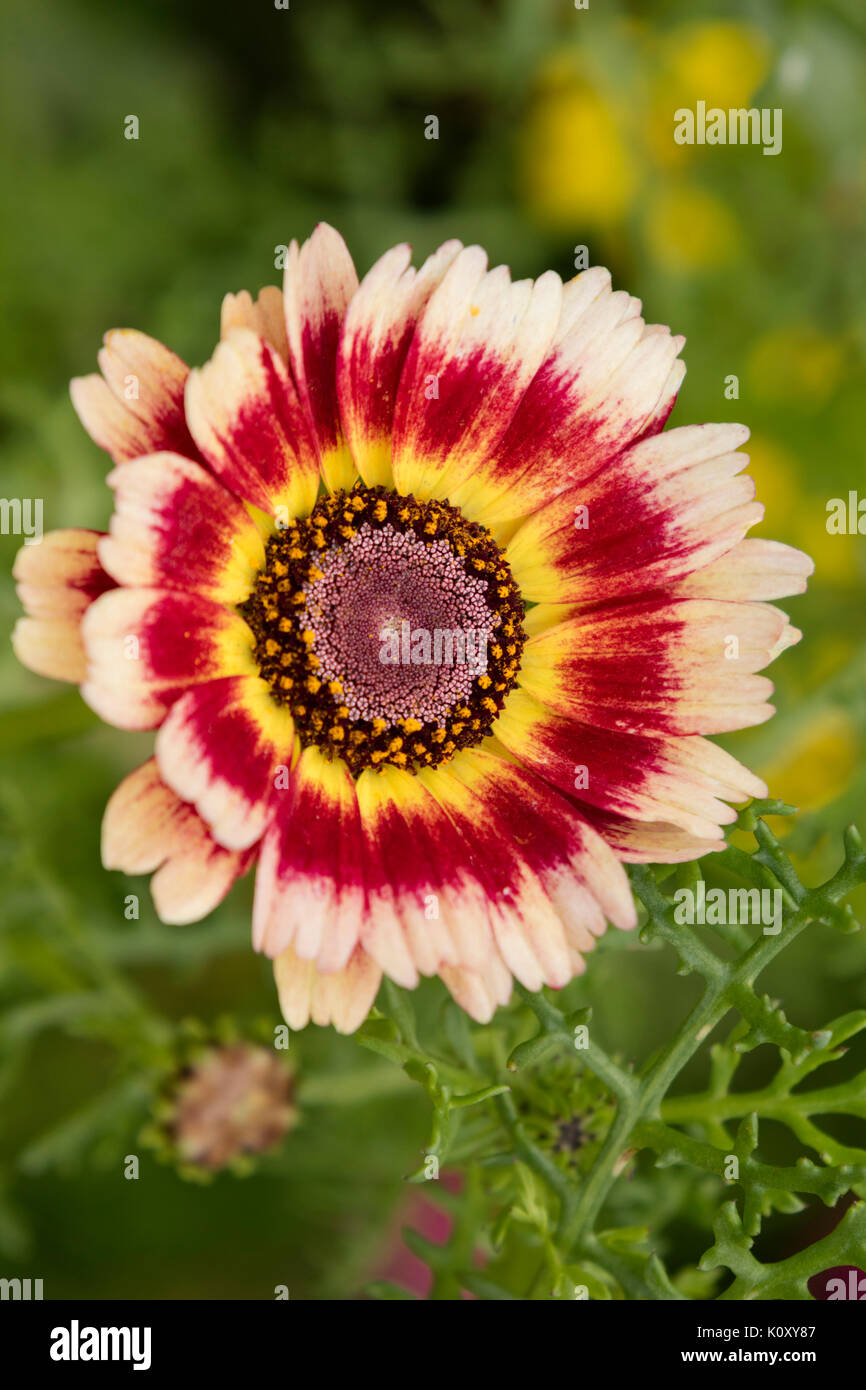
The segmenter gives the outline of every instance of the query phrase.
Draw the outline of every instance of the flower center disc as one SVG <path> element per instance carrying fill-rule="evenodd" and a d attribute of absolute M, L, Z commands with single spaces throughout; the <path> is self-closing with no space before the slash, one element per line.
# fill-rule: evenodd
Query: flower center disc
<path fill-rule="evenodd" d="M 443 501 L 419 502 L 413 497 L 358 484 L 351 490 L 320 499 L 308 518 L 295 520 L 268 540 L 265 566 L 241 611 L 256 637 L 256 659 L 276 701 L 290 708 L 302 746 L 313 744 L 344 759 L 354 774 L 389 763 L 412 770 L 439 763 L 486 737 L 515 679 L 525 638 L 522 600 L 508 565 L 489 532 Z"/>

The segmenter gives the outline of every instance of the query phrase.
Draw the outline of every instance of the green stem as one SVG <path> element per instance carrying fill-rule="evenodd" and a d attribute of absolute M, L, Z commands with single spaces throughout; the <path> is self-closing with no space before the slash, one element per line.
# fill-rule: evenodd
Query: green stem
<path fill-rule="evenodd" d="M 660 1116 L 666 1123 L 677 1124 L 700 1123 L 711 1120 L 724 1121 L 741 1117 L 753 1112 L 763 1118 L 774 1119 L 784 1123 L 791 1114 L 810 1116 L 816 1114 L 838 1112 L 848 1114 L 852 1113 L 851 1082 L 845 1082 L 837 1086 L 798 1093 L 775 1094 L 768 1090 L 735 1093 L 718 1096 L 703 1094 L 684 1095 L 665 1100 L 660 1107 Z M 866 1074 L 862 1074 L 862 1080 L 866 1088 Z"/>
<path fill-rule="evenodd" d="M 577 1196 L 563 1204 L 557 1236 L 558 1242 L 567 1252 L 593 1228 L 599 1211 L 616 1177 L 616 1165 L 627 1147 L 628 1138 L 638 1121 L 657 1113 L 662 1099 L 676 1077 L 732 1006 L 724 996 L 731 985 L 751 983 L 780 951 L 805 929 L 811 916 L 805 908 L 796 914 L 778 936 L 757 941 L 731 974 L 716 975 L 708 982 L 704 995 L 685 1020 L 676 1036 L 645 1075 L 638 1093 L 621 1104 L 589 1178 Z"/>

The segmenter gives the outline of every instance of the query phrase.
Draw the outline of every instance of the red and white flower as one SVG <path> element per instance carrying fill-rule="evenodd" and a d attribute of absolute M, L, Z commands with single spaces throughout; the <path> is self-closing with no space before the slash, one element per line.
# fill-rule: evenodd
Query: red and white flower
<path fill-rule="evenodd" d="M 323 224 L 288 258 L 284 288 L 226 297 L 220 343 L 207 365 L 191 372 L 170 350 L 136 331 L 110 332 L 99 356 L 101 373 L 72 382 L 73 403 L 92 438 L 112 456 L 115 509 L 108 534 L 60 530 L 20 552 L 15 571 L 26 612 L 13 638 L 21 661 L 42 674 L 80 683 L 85 701 L 113 726 L 156 731 L 154 757 L 124 780 L 109 802 L 103 828 L 103 863 L 131 874 L 152 872 L 156 911 L 169 923 L 200 919 L 257 860 L 253 945 L 273 959 L 282 1010 L 295 1028 L 311 1020 L 350 1032 L 366 1017 L 383 973 L 406 988 L 436 973 L 471 1016 L 484 1021 L 509 997 L 513 976 L 530 989 L 564 986 L 579 971 L 608 921 L 626 930 L 637 920 L 622 861 L 683 861 L 719 848 L 734 803 L 767 792 L 761 781 L 705 737 L 767 720 L 772 685 L 757 673 L 800 636 L 770 600 L 803 591 L 812 562 L 789 546 L 745 537 L 762 515 L 741 449 L 748 432 L 736 424 L 663 429 L 683 377 L 682 339 L 642 321 L 639 301 L 612 289 L 607 271 L 592 268 L 564 286 L 554 273 L 515 283 L 478 248 L 447 242 L 415 271 L 406 245 L 387 251 L 360 284 L 341 236 Z M 463 631 L 469 619 L 488 636 L 488 665 L 479 672 L 428 659 L 385 665 L 379 639 L 386 628 Z"/>

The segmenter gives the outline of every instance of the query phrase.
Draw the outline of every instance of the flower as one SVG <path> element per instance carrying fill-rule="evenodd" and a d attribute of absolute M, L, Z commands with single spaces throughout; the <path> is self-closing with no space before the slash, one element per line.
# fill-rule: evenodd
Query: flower
<path fill-rule="evenodd" d="M 253 945 L 272 959 L 282 1008 L 290 1027 L 313 1021 L 351 1032 L 365 1017 L 384 973 L 404 988 L 436 973 L 471 1016 L 487 1021 L 518 979 L 530 990 L 563 986 L 580 971 L 607 921 L 629 930 L 637 918 L 622 861 L 686 861 L 721 847 L 734 802 L 767 793 L 763 783 L 705 737 L 767 720 L 772 685 L 756 673 L 800 635 L 768 600 L 803 591 L 812 562 L 790 547 L 745 536 L 762 515 L 741 449 L 748 431 L 730 423 L 663 430 L 684 374 L 682 339 L 642 321 L 639 304 L 595 267 L 564 285 L 553 272 L 516 284 L 479 249 L 448 241 L 415 271 L 406 245 L 387 251 L 359 285 L 346 245 L 325 224 L 287 257 L 285 287 L 225 299 L 221 342 L 205 367 L 191 371 L 169 350 L 136 331 L 108 334 L 97 374 L 72 383 L 72 398 L 85 427 L 114 460 L 115 511 L 108 532 L 62 531 L 20 552 L 15 568 L 27 614 L 14 634 L 18 657 L 38 671 L 81 682 L 84 699 L 111 725 L 156 731 L 155 756 L 124 780 L 107 805 L 102 862 L 130 874 L 152 872 L 155 908 L 167 922 L 202 918 L 256 860 Z M 470 628 L 485 635 L 487 665 L 469 670 L 422 639 Z M 382 635 L 401 631 L 401 662 L 384 661 Z"/>
<path fill-rule="evenodd" d="M 792 400 L 802 409 L 818 410 L 825 406 L 843 381 L 847 354 L 844 339 L 832 337 L 815 325 L 801 322 L 786 324 L 759 337 L 750 351 L 747 368 L 750 387 L 762 401 L 777 405 Z"/>
<path fill-rule="evenodd" d="M 665 77 L 679 104 L 692 104 L 702 97 L 710 106 L 733 107 L 748 106 L 767 75 L 770 53 L 766 34 L 753 25 L 727 21 L 691 22 L 675 27 L 662 41 L 665 64 Z"/>
<path fill-rule="evenodd" d="M 742 242 L 739 225 L 728 205 L 712 193 L 697 186 L 670 180 L 649 198 L 646 225 L 646 234 L 649 250 L 656 264 L 672 274 L 687 275 L 696 271 L 728 266 L 738 258 Z"/>
<path fill-rule="evenodd" d="M 769 70 L 772 48 L 765 32 L 752 25 L 728 21 L 697 21 L 681 25 L 653 38 L 651 49 L 643 59 L 651 74 L 651 91 L 643 131 L 649 157 L 661 168 L 681 167 L 701 158 L 702 147 L 677 144 L 672 138 L 672 114 L 679 108 L 692 108 L 702 99 L 708 108 L 737 109 L 750 107 Z"/>
<path fill-rule="evenodd" d="M 535 217 L 545 225 L 569 229 L 585 224 L 607 228 L 620 224 L 631 206 L 638 186 L 638 163 L 630 147 L 623 113 L 579 72 L 555 65 L 540 75 L 539 90 L 532 104 L 522 142 L 520 180 L 524 195 Z"/>
<path fill-rule="evenodd" d="M 800 811 L 813 812 L 831 804 L 840 797 L 851 783 L 859 762 L 858 756 L 860 741 L 856 724 L 847 711 L 836 706 L 817 710 L 798 730 L 797 747 L 780 750 L 765 769 L 781 799 L 797 806 Z M 781 835 L 791 832 L 792 824 L 788 817 L 779 817 Z M 814 772 L 815 767 L 821 767 L 821 777 L 816 779 Z"/>
<path fill-rule="evenodd" d="M 211 1039 L 199 1045 L 169 1080 L 158 1106 L 158 1121 L 144 1135 L 163 1159 L 173 1159 L 187 1176 L 200 1177 L 226 1169 L 246 1173 L 253 1158 L 276 1148 L 298 1120 L 293 1098 L 294 1084 L 292 1071 L 272 1049 L 244 1039 L 224 1040 Z"/>

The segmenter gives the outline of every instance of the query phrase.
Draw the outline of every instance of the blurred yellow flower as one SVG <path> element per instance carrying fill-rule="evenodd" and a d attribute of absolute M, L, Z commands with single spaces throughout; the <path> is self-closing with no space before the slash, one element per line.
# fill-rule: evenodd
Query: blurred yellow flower
<path fill-rule="evenodd" d="M 800 524 L 797 529 L 797 543 L 808 551 L 816 565 L 816 578 L 819 582 L 846 585 L 856 581 L 860 572 L 860 559 L 862 538 L 857 535 L 831 534 L 826 529 L 827 512 L 826 507 L 828 497 L 812 497 L 803 500 L 800 510 Z"/>
<path fill-rule="evenodd" d="M 791 750 L 777 756 L 758 770 L 770 789 L 771 795 L 803 810 L 813 811 L 831 803 L 845 790 L 858 757 L 859 738 L 856 727 L 842 709 L 832 708 L 821 711 L 808 726 L 798 731 Z"/>
<path fill-rule="evenodd" d="M 736 259 L 741 245 L 740 227 L 735 216 L 722 200 L 710 192 L 695 185 L 674 184 L 661 188 L 650 200 L 646 225 L 646 234 L 649 251 L 656 263 L 666 270 L 676 273 L 685 273 L 726 266 Z"/>
<path fill-rule="evenodd" d="M 747 106 L 766 75 L 769 64 L 769 44 L 765 35 L 754 26 L 732 22 L 709 22 L 679 26 L 667 36 L 665 47 L 672 93 L 681 104 L 692 105 L 699 99 L 705 100 L 708 106 L 719 106 L 725 108 Z"/>
<path fill-rule="evenodd" d="M 801 470 L 795 457 L 777 442 L 759 434 L 754 434 L 746 447 L 750 459 L 749 474 L 755 479 L 757 500 L 764 504 L 767 517 L 772 523 L 773 533 L 790 542 L 798 531 L 797 513 L 802 496 Z"/>
<path fill-rule="evenodd" d="M 775 402 L 801 401 L 813 406 L 820 406 L 829 398 L 841 380 L 846 356 L 843 344 L 813 325 L 802 323 L 777 328 L 757 338 L 749 357 L 747 367 L 749 389 L 761 400 Z"/>
<path fill-rule="evenodd" d="M 628 210 L 637 187 L 637 171 L 625 139 L 620 120 L 613 106 L 574 73 L 565 80 L 542 90 L 529 116 L 525 137 L 521 175 L 526 197 L 538 220 L 556 227 L 575 227 L 578 234 L 582 224 L 609 226 L 620 222 Z"/>
<path fill-rule="evenodd" d="M 770 46 L 766 36 L 754 26 L 729 22 L 712 22 L 681 25 L 662 38 L 656 63 L 657 75 L 646 130 L 647 141 L 656 160 L 666 166 L 680 165 L 694 157 L 698 147 L 677 145 L 673 141 L 673 118 L 675 110 L 682 107 L 694 108 L 699 99 L 709 107 L 734 108 L 749 107 L 769 68 Z"/>
<path fill-rule="evenodd" d="M 767 532 L 805 550 L 814 559 L 818 578 L 824 582 L 847 583 L 856 578 L 858 561 L 858 536 L 829 534 L 826 528 L 828 491 L 827 496 L 804 490 L 805 467 L 777 441 L 755 434 L 746 446 L 751 460 L 749 471 L 755 481 L 757 500 L 765 505 Z"/>

